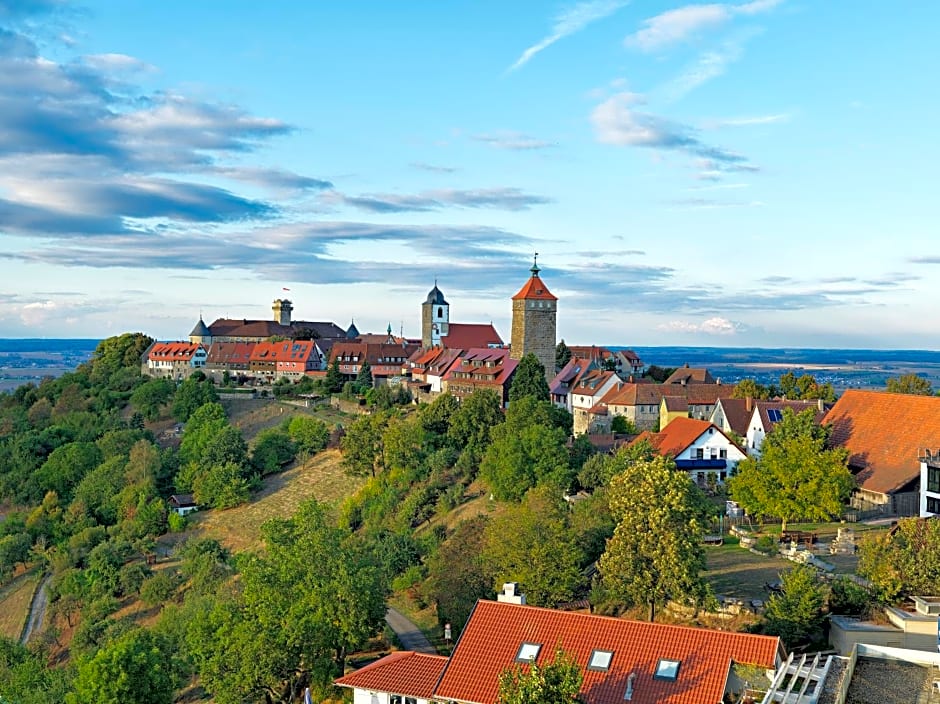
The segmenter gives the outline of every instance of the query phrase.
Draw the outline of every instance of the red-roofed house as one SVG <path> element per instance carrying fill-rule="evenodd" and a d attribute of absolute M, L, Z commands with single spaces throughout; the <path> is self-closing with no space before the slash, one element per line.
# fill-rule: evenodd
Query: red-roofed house
<path fill-rule="evenodd" d="M 748 426 L 753 410 L 754 399 L 749 397 L 744 399 L 732 398 L 719 398 L 712 413 L 708 419 L 726 433 L 732 432 L 742 438 L 746 437 Z"/>
<path fill-rule="evenodd" d="M 178 380 L 185 379 L 198 369 L 202 369 L 206 365 L 207 350 L 202 344 L 187 342 L 154 342 L 145 354 L 145 373 L 151 376 Z"/>
<path fill-rule="evenodd" d="M 459 349 L 482 348 L 502 348 L 504 343 L 492 324 L 449 323 L 447 334 L 441 337 L 441 345 L 446 348 Z"/>
<path fill-rule="evenodd" d="M 573 345 L 568 347 L 573 356 L 597 362 L 598 366 L 604 368 L 604 363 L 613 364 L 613 372 L 615 370 L 623 379 L 632 374 L 638 374 L 642 371 L 644 364 L 634 351 L 627 349 L 613 351 L 608 348 L 592 345 Z"/>
<path fill-rule="evenodd" d="M 430 694 L 424 684 L 436 663 L 428 662 L 421 679 L 398 696 L 427 700 L 473 704 L 496 704 L 498 697 L 498 679 L 501 672 L 516 665 L 534 662 L 543 665 L 552 660 L 558 647 L 574 659 L 584 675 L 579 697 L 586 704 L 718 704 L 730 693 L 740 694 L 743 683 L 733 674 L 733 664 L 745 665 L 766 670 L 771 676 L 783 663 L 783 649 L 777 637 L 659 624 L 491 601 L 478 602 Z M 356 687 L 355 704 L 390 703 L 405 704 L 406 699 L 384 699 L 381 694 L 407 688 L 399 670 L 408 659 L 395 653 L 370 666 L 373 672 L 353 673 L 337 681 L 339 685 Z M 387 680 L 379 675 L 388 667 Z"/>
<path fill-rule="evenodd" d="M 212 376 L 218 381 L 221 381 L 223 374 L 227 371 L 232 376 L 244 375 L 249 372 L 251 354 L 257 342 L 213 342 L 209 348 L 206 361 L 206 374 Z"/>
<path fill-rule="evenodd" d="M 688 472 L 694 481 L 701 486 L 707 486 L 711 474 L 715 483 L 723 482 L 727 477 L 747 455 L 719 428 L 710 422 L 686 417 L 680 417 L 673 420 L 659 433 L 643 432 L 632 442 L 631 446 L 646 439 L 661 455 L 673 457 L 677 468 Z"/>
<path fill-rule="evenodd" d="M 664 382 L 664 384 L 676 384 L 680 385 L 697 384 L 713 384 L 717 382 L 708 371 L 707 369 L 701 368 L 691 368 L 687 364 L 675 370 Z"/>
<path fill-rule="evenodd" d="M 462 349 L 448 349 L 436 347 L 427 350 L 419 349 L 409 359 L 409 365 L 412 379 L 410 385 L 416 398 L 421 398 L 421 393 L 432 397 L 443 392 L 443 378 L 452 366 L 459 362 L 462 353 Z"/>
<path fill-rule="evenodd" d="M 592 419 L 601 416 L 606 416 L 606 408 L 600 407 L 600 400 L 612 389 L 622 382 L 615 372 L 596 369 L 588 369 L 580 375 L 570 390 L 571 409 L 573 417 L 573 433 L 577 435 L 604 430 L 605 423 L 600 423 L 600 427 L 592 427 Z"/>
<path fill-rule="evenodd" d="M 852 503 L 859 509 L 879 508 L 886 514 L 905 516 L 918 514 L 922 499 L 920 495 L 921 459 L 928 448 L 940 448 L 940 397 L 908 395 L 874 391 L 846 390 L 822 421 L 832 428 L 831 445 L 846 448 L 849 452 L 849 466 L 858 481 L 858 489 Z"/>
<path fill-rule="evenodd" d="M 488 388 L 497 392 L 504 406 L 508 403 L 508 395 L 511 382 L 518 364 L 517 360 L 511 358 L 508 349 L 470 349 L 456 362 L 449 369 L 444 376 L 444 390 L 461 400 L 478 389 Z"/>
<path fill-rule="evenodd" d="M 386 343 L 380 344 L 353 342 L 338 342 L 333 344 L 330 353 L 330 365 L 334 359 L 339 359 L 339 369 L 347 380 L 355 380 L 364 361 L 368 361 L 375 386 L 391 383 L 396 383 L 401 379 L 403 371 L 408 365 L 408 360 L 419 348 L 418 344 L 404 343 Z"/>
<path fill-rule="evenodd" d="M 296 380 L 302 378 L 306 373 L 320 369 L 321 364 L 315 341 L 311 340 L 283 340 L 275 342 L 262 342 L 256 343 L 249 359 L 249 370 L 253 375 L 271 380 L 284 377 Z"/>
<path fill-rule="evenodd" d="M 448 661 L 446 656 L 431 655 L 408 651 L 398 651 L 391 654 L 360 669 L 350 673 L 336 680 L 335 685 L 352 688 L 354 692 L 353 704 L 426 704 L 432 700 L 435 687 Z"/>

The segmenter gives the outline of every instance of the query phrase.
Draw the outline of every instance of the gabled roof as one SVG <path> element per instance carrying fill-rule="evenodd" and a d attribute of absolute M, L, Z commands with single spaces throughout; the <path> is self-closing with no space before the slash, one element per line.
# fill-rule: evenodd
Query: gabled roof
<path fill-rule="evenodd" d="M 664 382 L 664 384 L 714 384 L 715 380 L 707 370 L 703 368 L 691 368 L 686 365 L 675 370 Z"/>
<path fill-rule="evenodd" d="M 940 397 L 908 395 L 874 391 L 846 390 L 822 421 L 832 427 L 831 445 L 848 448 L 850 466 L 859 470 L 856 477 L 862 489 L 887 494 L 899 490 L 919 476 L 919 457 L 926 448 L 940 448 Z"/>
<path fill-rule="evenodd" d="M 491 323 L 486 324 L 450 323 L 448 327 L 448 334 L 440 339 L 442 347 L 464 349 L 494 346 L 503 346 L 504 342 Z"/>
<path fill-rule="evenodd" d="M 155 361 L 170 361 L 189 362 L 199 349 L 205 350 L 204 346 L 198 343 L 182 342 L 156 342 L 148 349 L 148 359 Z"/>
<path fill-rule="evenodd" d="M 771 400 L 760 400 L 754 401 L 755 412 L 759 414 L 764 431 L 769 432 L 780 421 L 776 416 L 772 417 L 769 411 L 777 410 L 781 413 L 788 408 L 796 414 L 812 409 L 816 410 L 815 421 L 820 424 L 825 414 L 823 410 L 825 406 L 819 401 L 813 401 L 778 399 Z"/>
<path fill-rule="evenodd" d="M 602 400 L 609 405 L 624 406 L 651 405 L 659 405 L 664 396 L 682 397 L 686 399 L 689 405 L 712 405 L 716 403 L 718 398 L 730 398 L 734 390 L 731 385 L 723 384 L 691 384 L 687 385 L 675 384 L 625 383 L 613 390 Z"/>
<path fill-rule="evenodd" d="M 464 355 L 453 363 L 444 375 L 444 379 L 453 382 L 466 383 L 485 386 L 502 387 L 508 383 L 518 364 L 518 360 L 512 359 L 507 348 L 478 348 L 465 351 Z M 458 374 L 471 374 L 472 378 L 459 378 Z"/>
<path fill-rule="evenodd" d="M 208 365 L 219 364 L 242 364 L 247 365 L 250 359 L 251 353 L 257 343 L 253 342 L 215 342 L 210 345 L 206 361 Z"/>
<path fill-rule="evenodd" d="M 336 685 L 403 695 L 429 700 L 432 698 L 434 688 L 448 660 L 447 656 L 431 655 L 407 651 L 395 652 L 341 678 L 334 681 Z"/>
<path fill-rule="evenodd" d="M 246 337 L 264 338 L 275 336 L 289 337 L 302 330 L 310 330 L 319 338 L 345 338 L 346 332 L 332 322 L 314 321 L 294 321 L 288 326 L 282 325 L 275 321 L 268 320 L 230 319 L 219 318 L 208 327 L 210 334 L 214 337 Z"/>
<path fill-rule="evenodd" d="M 674 396 L 670 395 L 668 396 L 664 396 L 662 402 L 665 406 L 666 410 L 670 412 L 688 412 L 689 402 L 687 398 L 682 396 Z"/>
<path fill-rule="evenodd" d="M 307 362 L 316 352 L 315 340 L 284 340 L 276 342 L 259 342 L 254 344 L 254 348 L 251 353 L 250 361 L 281 362 Z"/>
<path fill-rule="evenodd" d="M 559 300 L 547 288 L 538 275 L 538 270 L 534 269 L 532 276 L 526 282 L 516 295 L 512 296 L 512 300 Z"/>
<path fill-rule="evenodd" d="M 775 667 L 780 645 L 779 638 L 765 636 L 635 621 L 498 602 L 478 601 L 434 692 L 434 699 L 489 704 L 497 702 L 499 672 L 513 666 L 522 642 L 542 645 L 535 660 L 540 664 L 550 663 L 558 646 L 572 656 L 584 674 L 580 695 L 584 704 L 623 704 L 628 678 L 634 673 L 632 704 L 713 704 L 721 701 L 732 661 L 771 669 Z M 675 681 L 654 678 L 654 672 L 661 657 L 681 661 Z M 595 649 L 613 652 L 607 671 L 588 670 L 587 665 Z"/>
<path fill-rule="evenodd" d="M 637 443 L 646 438 L 660 454 L 677 457 L 703 435 L 711 429 L 720 433 L 725 437 L 723 431 L 709 421 L 684 417 L 680 417 L 671 421 L 659 433 L 643 432 L 630 445 Z M 728 439 L 729 443 L 734 444 Z"/>
<path fill-rule="evenodd" d="M 720 404 L 727 424 L 733 432 L 742 437 L 747 434 L 748 427 L 753 410 L 753 400 L 723 397 L 718 399 L 716 406 Z"/>
<path fill-rule="evenodd" d="M 570 393 L 591 397 L 596 396 L 602 392 L 606 393 L 603 386 L 616 376 L 615 372 L 596 369 L 587 369 L 577 379 L 570 389 Z"/>
<path fill-rule="evenodd" d="M 549 383 L 550 393 L 558 395 L 567 394 L 573 384 L 577 381 L 578 377 L 587 371 L 592 365 L 590 360 L 576 356 L 572 356 L 568 362 L 555 376 Z"/>

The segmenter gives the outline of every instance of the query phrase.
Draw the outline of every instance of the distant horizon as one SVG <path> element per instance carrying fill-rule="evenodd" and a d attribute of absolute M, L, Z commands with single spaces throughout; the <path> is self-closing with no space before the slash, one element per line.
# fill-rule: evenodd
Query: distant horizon
<path fill-rule="evenodd" d="M 48 329 L 81 339 L 119 334 L 131 319 L 158 339 L 179 339 L 200 316 L 268 318 L 272 299 L 288 293 L 300 317 L 358 323 L 361 330 L 420 330 L 420 303 L 437 281 L 451 305 L 452 322 L 490 322 L 508 339 L 512 296 L 523 285 L 536 258 L 547 287 L 559 297 L 558 338 L 623 340 L 627 345 L 842 349 L 940 349 L 940 243 L 933 173 L 940 151 L 929 116 L 939 111 L 934 44 L 940 3 L 919 3 L 900 12 L 891 3 L 868 3 L 862 13 L 849 4 L 769 0 L 627 2 L 623 0 L 392 2 L 295 3 L 69 0 L 3 3 L 0 19 L 0 276 L 0 336 L 29 339 Z"/>

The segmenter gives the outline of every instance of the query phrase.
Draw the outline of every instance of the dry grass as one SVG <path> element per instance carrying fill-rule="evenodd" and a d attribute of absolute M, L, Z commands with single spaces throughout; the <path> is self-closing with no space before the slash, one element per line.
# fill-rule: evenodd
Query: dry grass
<path fill-rule="evenodd" d="M 0 589 L 0 635 L 13 639 L 18 640 L 21 635 L 28 616 L 33 596 L 41 575 L 37 569 L 17 576 L 11 583 Z"/>
<path fill-rule="evenodd" d="M 298 505 L 303 501 L 314 498 L 323 503 L 334 504 L 359 488 L 364 480 L 346 475 L 341 465 L 341 453 L 337 450 L 327 450 L 308 460 L 304 466 L 298 466 L 266 478 L 262 490 L 254 496 L 250 503 L 236 508 L 220 511 L 214 510 L 190 515 L 195 532 L 218 540 L 234 552 L 260 547 L 260 527 L 265 521 L 273 517 L 287 518 L 295 513 Z"/>
<path fill-rule="evenodd" d="M 308 408 L 270 399 L 236 398 L 238 399 L 225 399 L 221 402 L 231 423 L 242 431 L 245 439 L 250 442 L 262 430 L 280 425 L 284 420 L 299 415 L 303 415 L 318 418 L 324 422 L 331 428 L 337 424 L 348 424 L 353 418 L 347 414 L 338 411 L 325 404 L 314 405 Z"/>

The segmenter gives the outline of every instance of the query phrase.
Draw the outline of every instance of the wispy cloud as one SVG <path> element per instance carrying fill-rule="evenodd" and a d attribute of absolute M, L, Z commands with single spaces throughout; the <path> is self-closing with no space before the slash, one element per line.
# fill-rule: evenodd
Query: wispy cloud
<path fill-rule="evenodd" d="M 508 131 L 490 133 L 483 133 L 471 135 L 471 139 L 487 144 L 495 148 L 517 151 L 523 151 L 547 149 L 557 146 L 558 144 L 536 138 L 520 132 Z"/>
<path fill-rule="evenodd" d="M 561 39 L 576 33 L 582 30 L 594 21 L 605 18 L 627 4 L 627 0 L 586 0 L 576 4 L 560 13 L 555 19 L 550 33 L 540 41 L 526 49 L 515 62 L 506 71 L 511 72 L 523 66 L 537 54 Z"/>
<path fill-rule="evenodd" d="M 758 169 L 744 156 L 732 151 L 707 145 L 698 138 L 692 128 L 637 109 L 644 101 L 642 96 L 632 93 L 620 93 L 599 104 L 592 113 L 591 117 L 598 139 L 603 143 L 660 150 L 684 152 L 699 159 L 703 165 L 708 165 L 712 171 L 722 172 L 739 171 L 754 171 Z"/>
<path fill-rule="evenodd" d="M 679 76 L 667 83 L 662 91 L 668 100 L 676 101 L 700 86 L 723 75 L 729 66 L 740 58 L 743 52 L 742 45 L 735 40 L 724 44 L 718 49 L 702 53 L 695 62 L 684 70 Z"/>
<path fill-rule="evenodd" d="M 713 317 L 701 322 L 672 321 L 658 325 L 656 329 L 666 332 L 676 332 L 686 334 L 702 334 L 716 336 L 731 336 L 747 330 L 747 326 L 739 322 L 735 322 L 723 317 Z"/>
<path fill-rule="evenodd" d="M 790 120 L 791 116 L 788 112 L 775 114 L 737 117 L 735 118 L 725 118 L 706 121 L 702 125 L 707 129 L 730 127 L 744 127 L 766 125 L 786 122 Z"/>
<path fill-rule="evenodd" d="M 771 10 L 781 4 L 783 0 L 755 0 L 744 4 L 715 3 L 688 5 L 662 13 L 644 21 L 642 29 L 626 38 L 626 44 L 644 51 L 657 51 L 686 41 L 699 35 L 704 32 L 724 25 L 737 16 L 754 16 Z"/>
<path fill-rule="evenodd" d="M 459 169 L 456 167 L 437 165 L 424 162 L 412 162 L 410 165 L 411 167 L 419 170 L 442 174 L 449 174 L 457 172 Z"/>
<path fill-rule="evenodd" d="M 925 256 L 917 256 L 908 258 L 908 262 L 915 264 L 940 264 L 940 255 L 927 255 Z"/>
<path fill-rule="evenodd" d="M 334 191 L 324 194 L 322 198 L 327 202 L 345 204 L 361 210 L 376 213 L 422 212 L 442 210 L 448 207 L 456 207 L 477 209 L 488 208 L 515 211 L 527 210 L 533 206 L 551 203 L 552 199 L 542 196 L 527 193 L 517 188 L 492 188 L 488 189 L 438 189 L 426 191 L 416 194 L 391 194 L 385 193 L 351 196 Z"/>

